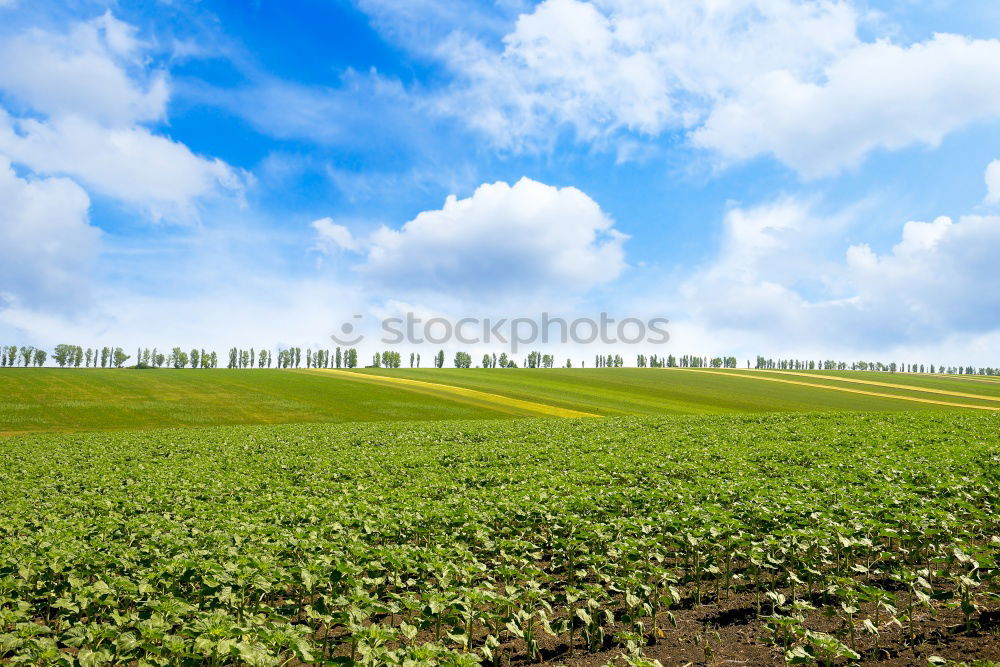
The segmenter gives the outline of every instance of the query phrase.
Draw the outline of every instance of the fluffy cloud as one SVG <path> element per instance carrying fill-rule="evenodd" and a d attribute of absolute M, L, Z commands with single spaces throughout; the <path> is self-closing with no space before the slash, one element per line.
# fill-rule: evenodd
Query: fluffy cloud
<path fill-rule="evenodd" d="M 1000 203 L 1000 160 L 994 160 L 988 167 L 986 171 L 985 178 L 987 189 L 987 195 L 986 199 L 987 203 L 996 204 Z"/>
<path fill-rule="evenodd" d="M 55 34 L 38 30 L 31 30 L 0 44 L 0 57 L 6 65 L 0 69 L 0 87 L 25 107 L 52 116 L 81 115 L 102 123 L 120 125 L 160 119 L 164 115 L 168 94 L 166 75 L 161 71 L 146 72 L 143 43 L 137 39 L 135 28 L 113 17 L 110 12 L 99 18 L 74 25 L 67 34 Z"/>
<path fill-rule="evenodd" d="M 8 97 L 19 116 L 0 109 L 0 153 L 39 174 L 71 176 L 93 190 L 146 210 L 155 218 L 191 219 L 197 198 L 242 190 L 246 177 L 221 161 L 198 156 L 185 146 L 155 133 L 143 124 L 164 119 L 169 89 L 165 73 L 149 66 L 149 46 L 137 38 L 136 29 L 107 13 L 97 19 L 73 24 L 65 34 L 33 29 L 0 43 L 0 57 L 9 65 L 0 69 L 0 88 Z"/>
<path fill-rule="evenodd" d="M 750 80 L 734 97 L 720 102 L 693 136 L 696 145 L 710 148 L 731 159 L 745 159 L 767 152 L 807 176 L 825 175 L 858 163 L 866 154 L 878 148 L 897 149 L 913 144 L 936 145 L 950 132 L 977 120 L 1000 116 L 1000 40 L 972 40 L 952 35 L 937 35 L 931 40 L 905 48 L 886 42 L 861 45 L 844 54 L 825 70 L 823 82 L 806 81 L 783 69 L 764 73 Z"/>
<path fill-rule="evenodd" d="M 890 322 L 913 337 L 936 336 L 952 331 L 988 332 L 998 329 L 997 315 L 1000 311 L 1000 298 L 995 269 L 997 250 L 1000 246 L 1000 217 L 967 216 L 956 221 L 944 216 L 932 222 L 909 222 L 903 227 L 902 240 L 888 253 L 879 256 L 866 245 L 852 246 L 847 253 L 847 268 L 859 308 L 864 308 L 870 316 Z"/>
<path fill-rule="evenodd" d="M 860 350 L 883 350 L 903 344 L 929 345 L 952 335 L 1000 335 L 996 314 L 1000 309 L 1000 295 L 994 269 L 996 249 L 1000 247 L 1000 217 L 967 216 L 956 221 L 943 217 L 931 222 L 908 222 L 902 227 L 901 240 L 886 253 L 877 253 L 866 244 L 838 247 L 836 241 L 849 219 L 818 219 L 809 204 L 791 199 L 750 209 L 732 209 L 727 216 L 722 250 L 716 258 L 688 279 L 680 290 L 681 303 L 691 322 L 704 331 L 738 333 L 772 349 L 777 336 L 786 347 Z"/>
<path fill-rule="evenodd" d="M 541 292 L 579 294 L 619 276 L 625 266 L 622 244 L 626 237 L 613 228 L 613 221 L 583 192 L 573 187 L 557 188 L 524 177 L 512 186 L 502 182 L 481 185 L 468 199 L 449 196 L 441 209 L 422 212 L 399 229 L 380 228 L 364 242 L 367 254 L 358 271 L 376 287 L 390 287 L 397 291 L 527 298 Z M 314 223 L 320 242 L 333 243 L 348 249 L 359 246 L 347 230 L 325 219 Z"/>
<path fill-rule="evenodd" d="M 38 173 L 69 175 L 96 191 L 145 209 L 155 218 L 190 219 L 194 214 L 194 200 L 223 191 L 240 192 L 244 177 L 220 160 L 197 157 L 185 145 L 157 135 L 142 127 L 108 128 L 78 117 L 66 117 L 45 121 L 11 118 L 0 108 L 0 153 Z"/>
<path fill-rule="evenodd" d="M 714 100 L 721 98 L 761 71 L 785 69 L 810 77 L 835 54 L 856 42 L 854 13 L 844 2 L 797 2 L 793 0 L 727 0 L 709 3 L 671 3 L 625 0 L 547 0 L 517 20 L 514 30 L 503 39 L 503 51 L 496 53 L 478 42 L 453 38 L 442 52 L 467 84 L 445 102 L 456 112 L 467 111 L 470 122 L 502 143 L 533 139 L 550 133 L 553 126 L 570 125 L 582 138 L 593 138 L 625 129 L 647 134 L 696 124 Z"/>
<path fill-rule="evenodd" d="M 733 208 L 726 214 L 721 245 L 718 255 L 682 284 L 679 293 L 685 316 L 707 327 L 746 332 L 765 331 L 772 335 L 776 330 L 788 334 L 805 335 L 810 321 L 804 315 L 805 298 L 795 289 L 805 287 L 799 283 L 801 276 L 813 276 L 810 290 L 826 292 L 831 287 L 832 266 L 821 260 L 826 231 L 838 225 L 836 220 L 817 221 L 811 214 L 809 204 L 795 199 L 784 199 L 749 209 Z"/>
<path fill-rule="evenodd" d="M 89 198 L 79 186 L 65 178 L 26 179 L 18 177 L 7 160 L 0 158 L 0 247 L 0 296 L 5 305 L 46 306 L 57 305 L 71 309 L 85 303 L 90 267 L 99 248 L 100 232 L 88 222 Z"/>
<path fill-rule="evenodd" d="M 858 163 L 868 152 L 917 144 L 936 145 L 947 133 L 978 120 L 1000 116 L 1000 42 L 940 34 L 924 42 L 900 46 L 886 39 L 864 42 L 859 36 L 860 16 L 843 0 L 727 0 L 676 3 L 628 0 L 546 0 L 518 19 L 499 51 L 477 41 L 455 36 L 440 51 L 461 81 L 441 102 L 443 110 L 463 117 L 503 147 L 524 148 L 553 141 L 560 128 L 571 127 L 579 139 L 625 142 L 624 133 L 654 136 L 673 131 L 685 132 L 694 144 L 733 162 L 768 153 L 807 176 L 825 175 Z"/>

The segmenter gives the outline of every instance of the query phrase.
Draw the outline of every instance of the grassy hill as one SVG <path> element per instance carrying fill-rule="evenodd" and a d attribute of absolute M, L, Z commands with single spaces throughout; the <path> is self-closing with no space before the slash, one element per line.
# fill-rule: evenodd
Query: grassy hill
<path fill-rule="evenodd" d="M 964 409 L 945 404 L 950 403 L 1000 408 L 1000 386 L 976 384 L 958 379 L 903 374 L 806 372 L 797 374 L 743 370 L 713 370 L 610 368 L 602 369 L 501 370 L 497 369 L 414 369 L 386 370 L 368 369 L 359 372 L 374 375 L 407 377 L 505 395 L 603 415 L 707 414 L 850 410 L 879 411 Z M 927 388 L 982 396 L 978 398 L 928 392 Z M 873 381 L 906 386 L 902 388 L 868 384 Z M 837 377 L 846 377 L 864 382 L 845 382 Z"/>
<path fill-rule="evenodd" d="M 515 416 L 584 416 L 751 413 L 853 410 L 875 411 L 1000 409 L 1000 383 L 953 377 L 871 373 L 718 371 L 630 369 L 465 369 L 372 369 L 350 372 L 263 370 L 3 369 L 0 373 L 0 433 L 101 430 L 264 423 L 378 421 L 504 418 Z"/>
<path fill-rule="evenodd" d="M 334 422 L 423 419 L 430 420 L 505 417 L 507 412 L 461 402 L 449 401 L 392 387 L 331 380 L 323 376 L 274 370 L 232 370 L 30 369 L 0 370 L 0 433 L 157 428 L 161 427 L 308 422 Z"/>

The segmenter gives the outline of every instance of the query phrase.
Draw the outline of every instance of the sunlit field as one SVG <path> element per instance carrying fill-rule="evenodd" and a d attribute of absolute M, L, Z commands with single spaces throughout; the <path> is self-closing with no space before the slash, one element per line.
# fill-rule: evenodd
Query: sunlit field
<path fill-rule="evenodd" d="M 829 414 L 399 422 L 226 427 L 20 436 L 0 439 L 0 660 L 34 664 L 359 664 L 382 665 L 633 664 L 783 664 L 927 664 L 928 657 L 998 656 L 996 559 L 1000 549 L 997 486 L 1000 481 L 1000 420 L 994 413 Z"/>

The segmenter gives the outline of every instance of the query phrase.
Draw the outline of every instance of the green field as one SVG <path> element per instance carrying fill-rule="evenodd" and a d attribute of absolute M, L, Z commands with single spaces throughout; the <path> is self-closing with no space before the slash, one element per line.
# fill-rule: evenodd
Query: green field
<path fill-rule="evenodd" d="M 906 383 L 918 387 L 926 387 L 962 391 L 969 391 L 987 395 L 1000 397 L 1000 377 L 986 376 L 956 376 L 937 374 L 901 374 L 885 372 L 824 371 L 823 371 L 816 371 L 816 376 L 824 376 L 869 379 L 884 382 Z"/>
<path fill-rule="evenodd" d="M 366 370 L 361 372 L 389 376 L 395 374 L 527 399 L 607 415 L 708 414 L 852 410 L 874 411 L 923 410 L 951 410 L 948 406 L 904 400 L 915 397 L 946 402 L 953 401 L 1000 408 L 1000 402 L 925 394 L 909 390 L 839 384 L 820 373 L 807 373 L 810 378 L 764 373 L 758 376 L 824 384 L 834 387 L 893 394 L 900 398 L 890 398 L 763 381 L 753 376 L 756 372 L 739 370 L 703 372 L 694 370 L 621 368 L 617 369 L 556 369 L 546 370 L 446 369 Z M 985 388 L 955 379 L 934 379 L 933 385 L 988 397 L 1000 397 L 991 385 Z M 918 388 L 928 383 L 926 376 L 886 374 L 892 381 Z M 850 377 L 882 381 L 883 374 L 853 373 Z"/>
<path fill-rule="evenodd" d="M 771 415 L 308 424 L 36 435 L 0 439 L 0 660 L 24 664 L 243 665 L 342 664 L 377 665 L 587 665 L 780 664 L 784 663 L 925 665 L 932 654 L 954 660 L 1000 656 L 1000 637 L 996 633 L 997 558 L 1000 554 L 1000 414 L 970 412 Z M 258 375 L 312 382 L 310 375 Z"/>
<path fill-rule="evenodd" d="M 359 376 L 413 378 L 433 385 L 418 387 L 357 381 L 343 375 L 307 370 L 189 370 L 5 369 L 0 372 L 0 433 L 9 435 L 26 432 L 104 430 L 235 424 L 505 418 L 520 416 L 544 416 L 546 407 L 563 408 L 601 416 L 838 411 L 962 410 L 933 402 L 969 404 L 985 408 L 1000 407 L 1000 385 L 956 378 L 900 374 L 848 373 L 843 377 L 910 385 L 913 390 L 838 383 L 834 373 L 810 373 L 808 377 L 767 373 L 767 377 L 828 385 L 830 389 L 767 381 L 743 376 L 751 371 L 705 373 L 670 369 L 467 369 L 412 369 L 355 371 Z M 511 406 L 485 396 L 461 395 L 445 390 L 452 386 L 536 404 L 538 408 Z M 921 388 L 976 394 L 980 399 L 921 392 Z M 843 388 L 892 394 L 888 397 L 846 392 Z"/>
<path fill-rule="evenodd" d="M 469 419 L 507 416 L 490 408 L 443 400 L 434 397 L 393 388 L 332 381 L 328 378 L 287 371 L 181 370 L 138 371 L 127 369 L 4 369 L 0 374 L 0 433 L 156 428 L 160 427 L 263 423 L 328 422 L 422 419 Z"/>

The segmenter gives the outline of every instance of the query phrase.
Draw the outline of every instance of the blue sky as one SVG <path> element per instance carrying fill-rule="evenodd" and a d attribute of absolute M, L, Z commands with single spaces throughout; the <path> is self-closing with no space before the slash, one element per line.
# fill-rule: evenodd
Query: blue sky
<path fill-rule="evenodd" d="M 406 311 L 453 317 L 613 314 L 670 318 L 672 342 L 651 353 L 753 354 L 996 364 L 1000 340 L 1000 284 L 994 264 L 1000 247 L 1000 143 L 1000 8 L 996 2 L 799 0 L 463 2 L 459 0 L 55 3 L 0 0 L 0 339 L 12 343 L 148 346 L 324 345 L 339 323 L 361 313 L 369 324 Z M 589 359 L 592 351 L 567 347 L 559 353 Z"/>

